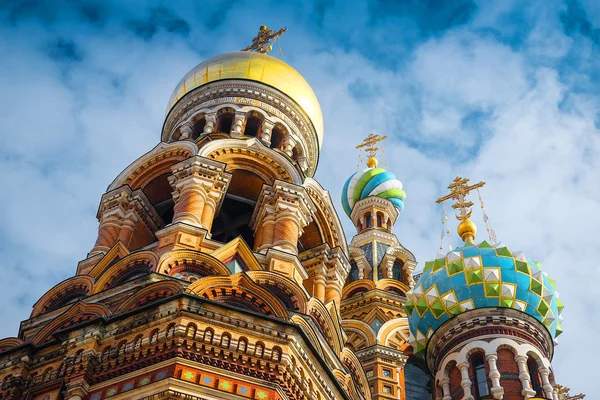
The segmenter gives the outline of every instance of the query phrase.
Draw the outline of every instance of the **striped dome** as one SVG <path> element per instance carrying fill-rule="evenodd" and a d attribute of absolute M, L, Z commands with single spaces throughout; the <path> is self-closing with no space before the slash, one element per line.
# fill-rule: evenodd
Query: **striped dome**
<path fill-rule="evenodd" d="M 404 207 L 404 202 L 406 195 L 402 188 L 402 183 L 397 179 L 393 173 L 389 172 L 382 168 L 368 168 L 352 175 L 346 182 L 342 191 L 342 205 L 346 214 L 350 216 L 355 203 L 370 196 L 375 196 L 390 200 L 399 211 L 402 211 Z"/>

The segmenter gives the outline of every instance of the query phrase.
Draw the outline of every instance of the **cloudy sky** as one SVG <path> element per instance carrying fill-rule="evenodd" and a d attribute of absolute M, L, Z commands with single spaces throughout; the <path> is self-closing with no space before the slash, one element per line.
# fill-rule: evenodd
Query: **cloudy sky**
<path fill-rule="evenodd" d="M 589 344 L 600 330 L 597 284 L 600 280 L 596 254 L 600 249 L 600 3 L 593 0 L 526 1 L 422 0 L 359 2 L 318 0 L 314 2 L 224 1 L 150 2 L 4 0 L 0 6 L 0 115 L 0 337 L 17 335 L 19 321 L 28 317 L 33 303 L 55 284 L 74 274 L 78 263 L 93 246 L 97 227 L 95 215 L 100 197 L 114 177 L 131 162 L 158 143 L 167 101 L 176 83 L 194 64 L 219 53 L 237 50 L 248 44 L 262 23 L 274 28 L 288 26 L 288 32 L 280 42 L 284 59 L 306 77 L 320 100 L 325 120 L 325 137 L 316 178 L 330 191 L 340 212 L 339 195 L 344 181 L 357 167 L 354 146 L 370 131 L 388 135 L 386 154 L 388 168 L 402 180 L 408 195 L 405 209 L 394 230 L 404 245 L 414 252 L 421 265 L 435 256 L 439 246 L 441 211 L 434 203 L 457 174 L 488 182 L 482 192 L 490 219 L 499 239 L 513 249 L 522 249 L 556 279 L 565 307 L 563 333 L 553 361 L 559 382 L 595 398 L 600 392 L 590 376 L 597 363 Z M 342 214 L 347 236 L 354 234 L 348 219 Z M 444 244 L 459 244 L 453 228 L 452 238 Z M 481 222 L 479 240 L 486 237 Z"/>

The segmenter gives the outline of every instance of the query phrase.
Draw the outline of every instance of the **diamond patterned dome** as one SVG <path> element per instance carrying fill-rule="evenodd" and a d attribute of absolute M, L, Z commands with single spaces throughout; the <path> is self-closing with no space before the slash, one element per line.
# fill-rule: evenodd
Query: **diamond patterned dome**
<path fill-rule="evenodd" d="M 494 246 L 484 241 L 478 245 L 468 244 L 445 255 L 439 254 L 435 260 L 426 263 L 422 274 L 412 290 L 407 293 L 408 300 L 404 307 L 409 319 L 411 334 L 411 343 L 416 354 L 423 354 L 430 337 L 445 322 L 459 314 L 470 310 L 491 307 L 499 307 L 512 308 L 526 313 L 541 321 L 555 339 L 562 331 L 560 314 L 564 308 L 555 289 L 555 281 L 551 279 L 542 271 L 539 263 L 535 263 L 521 252 L 513 252 L 500 243 Z"/>

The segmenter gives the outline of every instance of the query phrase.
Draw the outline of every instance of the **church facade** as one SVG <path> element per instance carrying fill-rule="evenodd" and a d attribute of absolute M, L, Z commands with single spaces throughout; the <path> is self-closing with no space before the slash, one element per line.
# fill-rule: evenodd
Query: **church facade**
<path fill-rule="evenodd" d="M 308 84 L 291 66 L 262 52 L 245 51 L 222 54 L 200 63 L 181 80 L 170 99 L 159 143 L 118 175 L 100 199 L 98 236 L 88 255 L 77 266 L 74 276 L 54 286 L 35 303 L 30 317 L 21 323 L 17 336 L 0 340 L 0 398 L 44 400 L 163 399 L 316 399 L 320 400 L 531 399 L 557 399 L 551 361 L 562 308 L 552 282 L 531 259 L 500 244 L 474 243 L 475 229 L 467 217 L 458 227 L 465 246 L 425 264 L 422 275 L 415 277 L 416 259 L 391 231 L 407 197 L 398 178 L 378 166 L 373 152 L 365 170 L 353 174 L 345 185 L 340 206 L 314 178 L 323 136 L 323 119 L 317 98 Z M 334 204 L 344 209 L 356 227 L 356 235 L 347 242 Z M 366 149 L 373 151 L 377 137 Z"/>

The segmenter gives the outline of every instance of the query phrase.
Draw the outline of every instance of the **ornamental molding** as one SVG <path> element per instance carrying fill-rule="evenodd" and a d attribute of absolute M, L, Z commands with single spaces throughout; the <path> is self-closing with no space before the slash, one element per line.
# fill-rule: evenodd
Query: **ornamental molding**
<path fill-rule="evenodd" d="M 309 176 L 314 174 L 319 154 L 319 145 L 316 130 L 307 114 L 294 101 L 263 84 L 244 80 L 228 80 L 220 82 L 212 82 L 193 90 L 180 99 L 172 108 L 166 118 L 163 127 L 161 140 L 166 143 L 174 131 L 182 122 L 186 122 L 196 114 L 204 109 L 208 111 L 217 106 L 231 104 L 238 108 L 246 106 L 255 107 L 279 118 L 288 125 L 290 132 L 296 135 L 306 147 L 306 156 L 310 163 Z"/>

